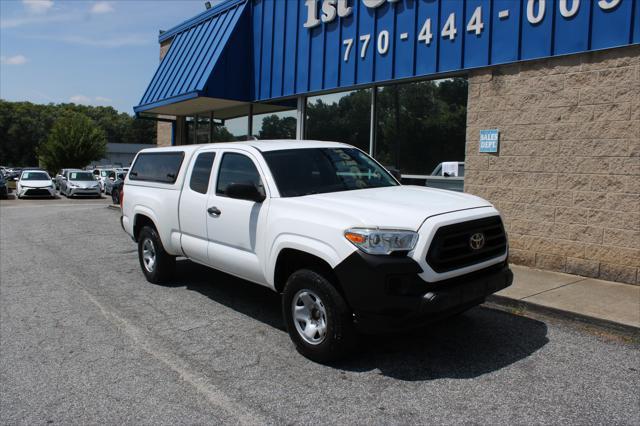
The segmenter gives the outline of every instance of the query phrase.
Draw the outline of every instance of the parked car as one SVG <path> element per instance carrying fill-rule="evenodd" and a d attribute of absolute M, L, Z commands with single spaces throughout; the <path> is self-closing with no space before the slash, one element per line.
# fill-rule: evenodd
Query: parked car
<path fill-rule="evenodd" d="M 17 183 L 16 192 L 18 198 L 31 197 L 46 197 L 55 198 L 56 192 L 54 183 L 49 174 L 45 170 L 29 169 L 23 170 Z"/>
<path fill-rule="evenodd" d="M 105 190 L 105 183 L 108 178 L 109 172 L 113 170 L 112 168 L 106 168 L 98 167 L 93 170 L 93 173 L 100 185 L 100 188 L 103 193 Z"/>
<path fill-rule="evenodd" d="M 92 172 L 81 170 L 66 170 L 61 180 L 60 193 L 68 197 L 81 196 L 86 196 L 101 197 L 100 187 Z"/>
<path fill-rule="evenodd" d="M 111 190 L 111 195 L 113 204 L 120 205 L 122 200 L 122 196 L 124 192 L 124 179 L 118 179 L 114 184 Z"/>
<path fill-rule="evenodd" d="M 104 191 L 106 195 L 112 195 L 112 190 L 119 182 L 123 182 L 126 176 L 126 172 L 117 170 L 111 173 L 110 173 L 108 177 L 105 181 Z"/>
<path fill-rule="evenodd" d="M 56 189 L 61 191 L 61 187 L 64 179 L 66 179 L 66 174 L 68 171 L 75 170 L 81 170 L 79 169 L 74 169 L 64 168 L 66 169 L 61 169 L 56 175 L 54 179 L 55 181 Z"/>
<path fill-rule="evenodd" d="M 120 182 L 124 181 L 125 177 L 127 173 L 123 171 L 116 170 L 110 174 L 108 178 L 104 182 L 104 194 L 110 195 L 113 188 Z"/>
<path fill-rule="evenodd" d="M 425 185 L 429 187 L 450 190 L 458 192 L 464 192 L 464 162 L 450 161 L 452 162 L 444 162 L 437 165 L 429 177 L 427 177 Z"/>
<path fill-rule="evenodd" d="M 6 179 L 5 180 L 4 172 L 0 171 L 0 198 L 4 199 L 8 198 L 9 190 Z"/>
<path fill-rule="evenodd" d="M 137 242 L 139 262 L 147 281 L 157 283 L 171 280 L 177 255 L 273 289 L 282 295 L 282 311 L 287 330 L 299 353 L 322 363 L 340 357 L 356 347 L 356 332 L 389 331 L 419 326 L 461 312 L 483 302 L 487 296 L 511 285 L 513 277 L 508 265 L 508 242 L 500 214 L 488 201 L 472 195 L 416 186 L 403 186 L 375 160 L 353 146 L 337 143 L 306 141 L 255 141 L 147 149 L 139 152 L 125 181 L 126 192 L 121 219 L 123 229 Z"/>
<path fill-rule="evenodd" d="M 6 174 L 5 175 L 5 179 L 9 181 L 9 180 L 14 181 L 18 181 L 22 172 L 22 168 L 10 168 L 12 169 L 8 169 Z"/>

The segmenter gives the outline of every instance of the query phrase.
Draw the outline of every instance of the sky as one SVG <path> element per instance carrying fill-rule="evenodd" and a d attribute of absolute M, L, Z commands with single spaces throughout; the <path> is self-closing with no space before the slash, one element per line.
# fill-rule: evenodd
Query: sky
<path fill-rule="evenodd" d="M 12 101 L 29 101 L 35 103 L 61 103 L 65 102 L 101 106 L 111 106 L 122 112 L 133 114 L 133 108 L 141 98 L 159 63 L 158 30 L 167 30 L 205 10 L 204 0 L 128 0 L 106 1 L 72 0 L 0 0 L 0 98 Z M 222 0 L 212 0 L 214 5 Z"/>

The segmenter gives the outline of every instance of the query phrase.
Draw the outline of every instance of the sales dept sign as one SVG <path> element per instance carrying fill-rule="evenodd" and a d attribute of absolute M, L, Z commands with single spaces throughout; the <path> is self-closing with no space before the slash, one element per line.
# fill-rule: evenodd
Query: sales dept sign
<path fill-rule="evenodd" d="M 480 135 L 479 152 L 484 153 L 497 153 L 499 146 L 499 129 L 488 129 L 486 130 L 480 130 Z"/>

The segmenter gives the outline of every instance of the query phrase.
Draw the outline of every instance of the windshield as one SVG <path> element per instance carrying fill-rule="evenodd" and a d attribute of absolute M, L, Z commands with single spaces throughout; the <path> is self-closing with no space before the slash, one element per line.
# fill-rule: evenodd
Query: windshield
<path fill-rule="evenodd" d="M 79 181 L 93 181 L 94 177 L 92 173 L 88 172 L 70 172 L 69 174 L 69 178 L 70 180 Z"/>
<path fill-rule="evenodd" d="M 43 172 L 39 172 L 37 171 L 35 172 L 23 172 L 22 176 L 21 176 L 20 180 L 31 181 L 47 180 L 51 180 L 47 173 Z"/>
<path fill-rule="evenodd" d="M 391 175 L 368 156 L 356 148 L 303 148 L 296 149 L 272 151 L 264 153 L 264 157 L 272 172 L 280 193 L 284 197 L 292 197 L 313 194 L 392 186 L 399 185 Z"/>

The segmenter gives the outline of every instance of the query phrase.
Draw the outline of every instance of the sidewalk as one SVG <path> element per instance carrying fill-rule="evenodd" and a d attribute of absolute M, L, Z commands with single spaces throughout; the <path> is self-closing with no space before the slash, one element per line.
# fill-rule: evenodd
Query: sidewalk
<path fill-rule="evenodd" d="M 533 269 L 515 265 L 511 265 L 514 275 L 514 282 L 511 286 L 489 298 L 489 302 L 535 310 L 545 310 L 579 318 L 586 321 L 625 327 L 634 327 L 640 331 L 640 286 L 629 285 L 561 273 Z"/>

